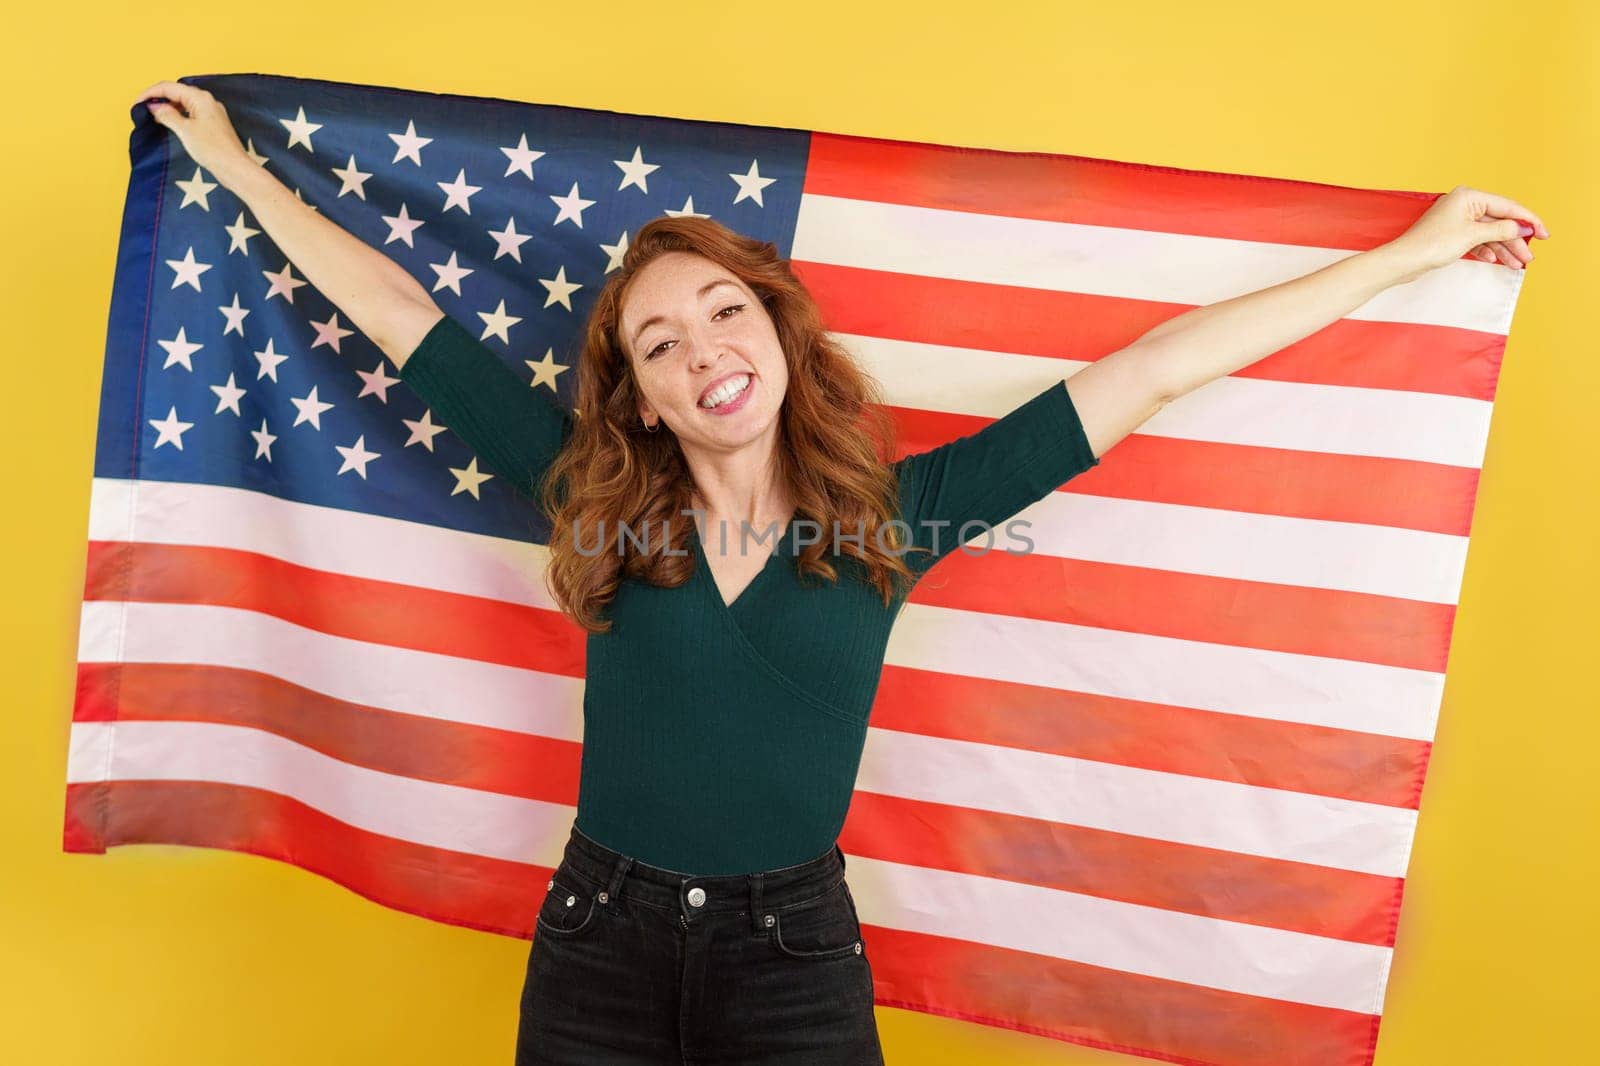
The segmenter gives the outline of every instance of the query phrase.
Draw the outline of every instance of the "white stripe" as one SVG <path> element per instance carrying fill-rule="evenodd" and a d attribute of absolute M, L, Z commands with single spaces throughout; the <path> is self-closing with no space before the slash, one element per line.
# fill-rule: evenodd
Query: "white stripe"
<path fill-rule="evenodd" d="M 791 255 L 794 260 L 965 281 L 1200 306 L 1279 284 L 1357 254 L 1347 250 L 1042 220 L 842 198 L 803 193 Z M 1343 317 L 1355 319 L 1445 326 L 1505 335 L 1524 273 L 1476 261 L 1459 260 L 1408 283 L 1390 287 Z"/>
<path fill-rule="evenodd" d="M 1366 1011 L 1387 949 L 976 876 L 850 856 L 850 881 L 865 923 L 961 939 L 1275 999 Z M 558 864 L 573 820 L 571 807 L 409 778 L 357 767 L 263 731 L 237 726 L 183 722 L 73 723 L 68 781 L 93 782 L 104 752 L 113 749 L 112 780 L 200 781 L 262 789 L 295 799 L 357 828 L 426 846 L 552 867 Z"/>
<path fill-rule="evenodd" d="M 305 567 L 372 580 L 397 582 L 554 610 L 556 606 L 543 581 L 549 549 L 539 544 L 460 531 L 359 512 L 283 499 L 266 493 L 212 484 L 94 478 L 88 527 L 90 540 L 208 546 L 260 553 Z"/>
<path fill-rule="evenodd" d="M 85 601 L 78 659 L 83 662 L 197 664 L 263 672 L 325 695 L 362 705 L 449 721 L 581 742 L 584 679 L 330 635 L 258 612 L 223 606 L 135 602 Z M 118 648 L 113 627 L 118 610 L 126 612 L 126 643 Z"/>
<path fill-rule="evenodd" d="M 1277 1000 L 1368 1013 L 1378 1012 L 1391 949 L 1308 934 L 1195 915 L 1028 884 L 847 855 L 849 884 L 864 923 L 994 946 L 1168 980 Z"/>
<path fill-rule="evenodd" d="M 870 727 L 856 785 L 866 791 L 1109 829 L 1204 847 L 1396 876 L 1404 873 L 1415 812 L 1346 800 L 953 740 L 918 736 Z M 83 661 L 113 661 L 94 642 L 106 631 L 100 620 L 125 607 L 131 627 L 123 661 L 202 665 L 261 671 L 348 702 L 444 720 L 582 742 L 582 682 L 515 668 L 329 636 L 272 617 L 232 608 L 188 604 L 87 604 Z M 965 636 L 978 646 L 973 658 L 1016 664 L 1032 683 L 1047 684 L 1054 657 L 1010 650 L 1009 641 L 1030 635 L 973 629 Z M 939 609 L 910 607 L 913 634 L 924 616 Z"/>
<path fill-rule="evenodd" d="M 1137 428 L 1140 435 L 1245 446 L 1388 458 L 1478 468 L 1482 465 L 1492 409 L 1490 401 L 1424 392 L 1291 382 L 1224 376 L 1173 401 Z M 998 419 L 1054 383 L 1086 366 L 1087 362 L 840 333 L 835 335 L 883 387 L 886 402 L 899 407 Z"/>
<path fill-rule="evenodd" d="M 1096 829 L 1212 849 L 1392 877 L 1404 877 L 1417 817 L 1414 810 L 980 743 L 871 728 L 856 785 L 859 791 Z"/>
<path fill-rule="evenodd" d="M 1443 673 L 994 614 L 981 615 L 912 602 L 899 615 L 886 650 L 886 664 L 1155 703 L 1422 740 L 1432 739 L 1444 682 Z"/>
<path fill-rule="evenodd" d="M 1458 601 L 1469 538 L 1450 534 L 1378 525 L 1270 515 L 1067 492 L 1054 492 L 1018 513 L 1012 521 L 1032 523 L 1016 532 L 1004 522 L 993 528 L 994 550 L 1027 550 L 1026 536 L 1040 555 L 1248 581 L 1367 594 L 1449 605 Z M 975 554 L 987 544 L 981 532 L 969 541 Z"/>
<path fill-rule="evenodd" d="M 97 782 L 98 753 L 114 748 L 110 780 L 200 781 L 261 789 L 290 797 L 357 828 L 417 844 L 503 860 L 555 867 L 560 861 L 575 813 L 571 806 L 418 779 L 356 766 L 264 730 L 214 723 L 125 721 L 116 723 L 73 722 L 68 769 L 68 783 Z"/>

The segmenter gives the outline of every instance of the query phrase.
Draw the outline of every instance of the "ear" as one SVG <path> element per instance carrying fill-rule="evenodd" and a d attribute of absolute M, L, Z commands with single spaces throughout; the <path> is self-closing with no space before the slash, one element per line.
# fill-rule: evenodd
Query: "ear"
<path fill-rule="evenodd" d="M 641 398 L 638 402 L 638 410 L 641 421 L 648 424 L 659 420 L 659 416 L 653 407 L 645 400 Z"/>

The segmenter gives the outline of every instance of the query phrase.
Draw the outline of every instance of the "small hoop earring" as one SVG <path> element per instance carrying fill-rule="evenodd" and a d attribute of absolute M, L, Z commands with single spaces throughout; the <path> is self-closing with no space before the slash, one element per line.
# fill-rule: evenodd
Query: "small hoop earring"
<path fill-rule="evenodd" d="M 653 424 L 645 423 L 645 428 L 648 433 L 654 433 L 658 431 L 660 423 L 659 420 Z"/>

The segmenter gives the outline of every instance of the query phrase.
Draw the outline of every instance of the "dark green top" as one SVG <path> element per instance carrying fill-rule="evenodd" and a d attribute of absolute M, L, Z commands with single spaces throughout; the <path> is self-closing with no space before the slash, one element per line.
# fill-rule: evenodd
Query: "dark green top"
<path fill-rule="evenodd" d="M 765 568 L 728 606 L 708 570 L 697 535 L 690 533 L 695 575 L 677 590 L 625 579 L 605 613 L 613 630 L 588 638 L 577 828 L 610 848 L 665 869 L 705 876 L 747 873 L 798 864 L 826 852 L 836 841 L 849 806 L 889 635 L 905 596 L 886 606 L 855 558 L 836 554 L 837 584 L 800 574 L 792 562 L 797 542 L 810 534 L 790 523 Z M 956 547 L 962 522 L 979 521 L 994 527 L 994 551 L 1027 547 L 1005 530 L 1005 522 L 1096 462 L 1064 383 L 1058 381 L 1008 414 L 967 436 L 894 463 L 901 489 L 900 518 L 911 526 L 913 543 L 937 550 L 904 557 L 918 578 Z M 460 324 L 447 315 L 427 334 L 401 371 L 402 377 L 489 469 L 531 496 L 571 430 L 572 416 L 548 391 L 531 388 Z M 981 525 L 967 529 L 983 545 Z"/>

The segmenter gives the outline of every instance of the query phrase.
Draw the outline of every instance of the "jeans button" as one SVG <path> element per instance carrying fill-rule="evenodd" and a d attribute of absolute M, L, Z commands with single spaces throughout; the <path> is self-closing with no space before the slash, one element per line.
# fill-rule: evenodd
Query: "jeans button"
<path fill-rule="evenodd" d="M 697 886 L 689 890 L 687 897 L 688 901 L 691 906 L 698 907 L 702 906 L 707 898 L 704 889 Z"/>

